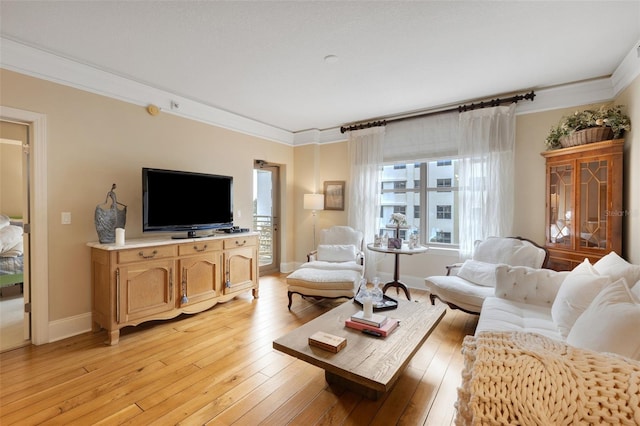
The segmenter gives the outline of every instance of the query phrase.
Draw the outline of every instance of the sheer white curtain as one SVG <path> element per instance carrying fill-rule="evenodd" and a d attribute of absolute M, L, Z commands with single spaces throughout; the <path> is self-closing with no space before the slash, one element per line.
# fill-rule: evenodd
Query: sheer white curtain
<path fill-rule="evenodd" d="M 382 150 L 385 131 L 385 127 L 373 127 L 373 128 L 349 132 L 348 144 L 351 168 L 350 179 L 351 183 L 348 212 L 348 225 L 363 232 L 365 244 L 373 241 L 377 230 L 377 219 L 380 207 L 379 194 L 379 171 L 382 166 Z M 365 249 L 365 276 L 371 280 L 376 274 L 377 257 L 373 251 Z"/>
<path fill-rule="evenodd" d="M 460 258 L 465 259 L 472 255 L 474 241 L 492 236 L 510 236 L 512 232 L 514 208 L 514 165 L 515 143 L 515 103 L 510 106 L 487 108 L 461 113 L 459 118 L 460 130 L 460 145 L 459 149 L 460 161 L 459 178 Z"/>

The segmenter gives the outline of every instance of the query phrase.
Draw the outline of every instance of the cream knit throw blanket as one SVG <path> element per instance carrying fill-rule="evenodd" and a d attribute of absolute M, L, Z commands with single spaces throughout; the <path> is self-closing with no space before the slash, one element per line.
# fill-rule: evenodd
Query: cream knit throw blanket
<path fill-rule="evenodd" d="M 640 425 L 640 362 L 613 355 L 575 348 L 564 343 L 532 333 L 514 332 L 485 332 L 475 336 L 467 336 L 463 343 L 464 368 L 462 374 L 462 384 L 458 391 L 456 425 L 562 425 L 607 424 Z"/>

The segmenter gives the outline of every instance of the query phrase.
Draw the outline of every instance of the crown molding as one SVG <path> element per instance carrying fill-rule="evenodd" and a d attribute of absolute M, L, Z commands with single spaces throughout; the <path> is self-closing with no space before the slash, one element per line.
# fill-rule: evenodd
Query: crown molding
<path fill-rule="evenodd" d="M 594 103 L 610 101 L 614 96 L 610 77 L 604 77 L 602 78 L 568 84 L 550 88 L 535 89 L 535 100 L 532 102 L 518 102 L 516 110 L 516 115 L 528 114 L 533 113 Z"/>
<path fill-rule="evenodd" d="M 638 40 L 631 49 L 611 77 L 614 95 L 617 96 L 633 82 L 640 74 L 640 40 Z"/>
<path fill-rule="evenodd" d="M 131 80 L 25 45 L 0 36 L 2 51 L 0 59 L 0 67 L 23 74 L 142 106 L 153 104 L 159 106 L 163 112 L 224 128 L 271 141 L 293 146 L 334 143 L 347 140 L 347 136 L 341 133 L 339 127 L 321 130 L 313 129 L 297 132 L 291 132 L 213 107 Z M 612 76 L 547 88 L 533 88 L 536 93 L 535 101 L 518 103 L 516 111 L 518 115 L 608 101 L 612 100 L 640 74 L 640 40 L 625 57 Z"/>
<path fill-rule="evenodd" d="M 2 51 L 0 59 L 0 67 L 23 74 L 141 106 L 156 105 L 164 112 L 257 137 L 289 145 L 293 145 L 293 133 L 213 107 L 131 80 L 20 43 L 0 36 Z"/>
<path fill-rule="evenodd" d="M 345 141 L 349 138 L 340 132 L 340 127 L 335 127 L 337 128 L 325 129 L 326 130 L 313 129 L 297 132 L 294 133 L 293 146 L 301 146 L 311 144 L 325 144 Z"/>

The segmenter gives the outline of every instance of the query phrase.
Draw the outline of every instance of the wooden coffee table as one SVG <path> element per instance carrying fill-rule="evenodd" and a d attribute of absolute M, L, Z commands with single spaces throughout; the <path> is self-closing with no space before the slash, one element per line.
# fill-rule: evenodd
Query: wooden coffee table
<path fill-rule="evenodd" d="M 354 302 L 347 302 L 274 341 L 272 345 L 275 349 L 319 367 L 325 370 L 325 377 L 328 383 L 340 385 L 374 400 L 380 397 L 390 390 L 415 354 L 443 317 L 446 309 L 443 304 L 432 305 L 404 300 L 399 300 L 397 309 L 379 312 L 393 318 L 400 320 L 400 326 L 387 338 L 371 336 L 345 326 L 345 320 L 360 309 Z M 308 345 L 308 337 L 317 331 L 322 331 L 347 338 L 347 346 L 338 353 L 334 353 Z"/>

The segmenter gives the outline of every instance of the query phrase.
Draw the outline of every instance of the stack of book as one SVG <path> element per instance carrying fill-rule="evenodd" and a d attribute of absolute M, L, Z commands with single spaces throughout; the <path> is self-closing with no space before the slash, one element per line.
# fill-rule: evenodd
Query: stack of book
<path fill-rule="evenodd" d="M 376 336 L 385 337 L 395 330 L 399 324 L 397 319 L 387 317 L 387 316 L 374 313 L 371 317 L 367 318 L 364 317 L 363 311 L 360 311 L 353 315 L 352 315 L 350 319 L 345 320 L 345 326 Z"/>

